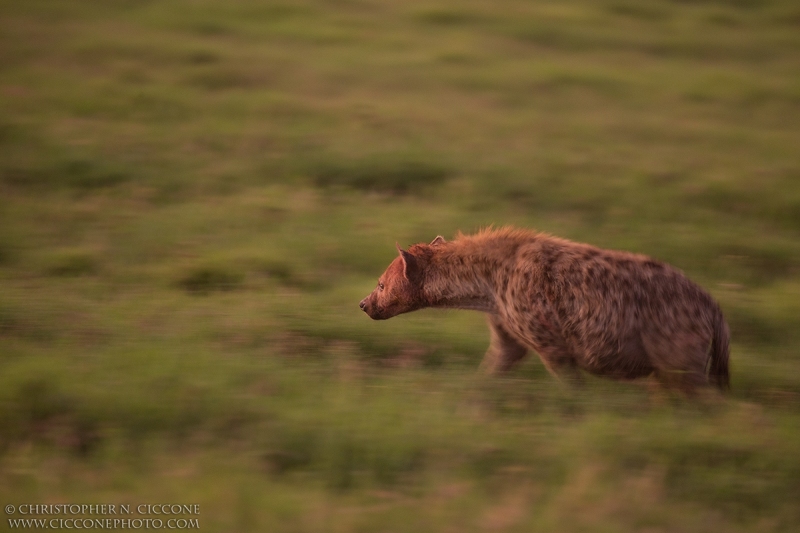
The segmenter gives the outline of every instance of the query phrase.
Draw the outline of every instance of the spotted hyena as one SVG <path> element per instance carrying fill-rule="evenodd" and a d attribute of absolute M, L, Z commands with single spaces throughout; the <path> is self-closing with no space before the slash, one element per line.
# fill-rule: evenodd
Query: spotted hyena
<path fill-rule="evenodd" d="M 380 278 L 376 289 L 360 303 L 360 308 L 376 321 L 423 308 L 459 308 L 486 312 L 492 339 L 482 365 L 491 372 L 506 371 L 533 349 L 552 373 L 561 376 L 578 376 L 581 370 L 622 380 L 653 375 L 664 384 L 690 391 L 709 382 L 724 390 L 729 386 L 729 330 L 718 304 L 707 292 L 669 265 L 642 255 L 602 249 L 522 229 L 505 228 L 464 235 L 450 242 L 439 236 L 429 244 L 415 244 L 406 251 L 397 246 L 399 254 Z"/>

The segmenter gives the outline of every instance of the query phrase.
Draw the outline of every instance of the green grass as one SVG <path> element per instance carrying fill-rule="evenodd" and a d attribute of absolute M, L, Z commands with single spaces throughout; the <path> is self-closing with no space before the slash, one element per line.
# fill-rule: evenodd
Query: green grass
<path fill-rule="evenodd" d="M 800 208 L 800 9 L 791 0 L 568 0 L 535 2 L 217 1 L 0 1 L 0 503 L 200 503 L 200 527 L 212 531 L 776 531 L 796 531 L 800 522 Z M 590 378 L 582 389 L 562 388 L 533 356 L 508 378 L 485 379 L 476 370 L 489 337 L 479 313 L 423 311 L 378 324 L 356 307 L 401 246 L 494 224 L 532 227 L 577 240 L 654 255 L 681 268 L 718 298 L 732 328 L 732 391 L 724 400 L 701 404 L 652 394 L 644 387 Z"/>

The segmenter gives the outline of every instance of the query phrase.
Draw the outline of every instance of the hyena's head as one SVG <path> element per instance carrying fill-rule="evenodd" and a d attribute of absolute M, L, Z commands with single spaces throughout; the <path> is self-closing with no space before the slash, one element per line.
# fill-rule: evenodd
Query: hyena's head
<path fill-rule="evenodd" d="M 397 245 L 398 255 L 379 279 L 377 287 L 365 298 L 360 303 L 360 308 L 373 319 L 380 320 L 391 318 L 400 314 L 420 309 L 427 306 L 423 292 L 424 270 L 432 252 L 431 246 L 445 241 L 442 237 L 437 237 L 431 245 L 415 245 L 408 251 L 404 250 Z"/>

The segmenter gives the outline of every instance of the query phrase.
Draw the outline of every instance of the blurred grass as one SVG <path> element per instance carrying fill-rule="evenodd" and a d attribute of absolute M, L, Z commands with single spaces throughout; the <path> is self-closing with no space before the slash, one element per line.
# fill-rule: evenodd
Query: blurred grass
<path fill-rule="evenodd" d="M 800 523 L 800 357 L 800 81 L 800 8 L 790 0 L 601 0 L 466 2 L 76 1 L 0 2 L 0 499 L 7 503 L 200 502 L 202 528 L 217 531 L 795 531 Z M 534 357 L 507 379 L 484 379 L 475 372 L 489 338 L 480 314 L 424 311 L 382 323 L 370 322 L 356 306 L 394 255 L 394 247 L 491 224 L 517 224 L 596 244 L 651 254 L 681 267 L 719 299 L 733 331 L 732 394 L 706 406 L 651 394 L 643 387 L 591 379 L 581 391 L 561 388 Z"/>

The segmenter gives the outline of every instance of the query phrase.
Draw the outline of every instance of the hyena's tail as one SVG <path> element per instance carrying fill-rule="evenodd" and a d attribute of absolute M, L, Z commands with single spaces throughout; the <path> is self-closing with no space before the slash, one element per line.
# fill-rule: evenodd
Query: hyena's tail
<path fill-rule="evenodd" d="M 729 354 L 730 332 L 721 311 L 717 310 L 715 320 L 713 337 L 711 347 L 709 371 L 709 380 L 722 390 L 726 390 L 730 389 L 729 367 Z"/>

